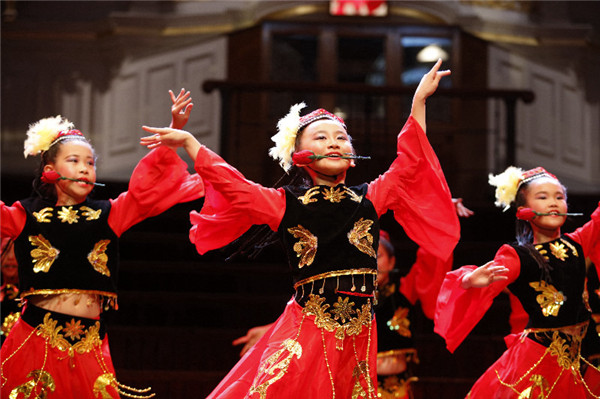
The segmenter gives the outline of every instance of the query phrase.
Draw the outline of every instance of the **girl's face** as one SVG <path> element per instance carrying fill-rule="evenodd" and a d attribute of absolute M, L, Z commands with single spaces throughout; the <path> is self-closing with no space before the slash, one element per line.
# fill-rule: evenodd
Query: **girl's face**
<path fill-rule="evenodd" d="M 350 138 L 346 131 L 340 124 L 328 119 L 325 119 L 316 121 L 305 127 L 301 134 L 298 146 L 297 151 L 306 150 L 311 150 L 316 155 L 335 155 L 340 156 L 354 153 Z M 345 178 L 345 174 L 349 167 L 356 165 L 352 159 L 333 158 L 315 159 L 309 166 L 309 174 L 315 179 L 311 170 L 324 175 L 333 176 L 342 176 L 341 183 Z"/>
<path fill-rule="evenodd" d="M 390 255 L 388 251 L 384 245 L 380 243 L 378 248 L 377 255 L 377 272 L 378 276 L 377 279 L 380 284 L 385 284 L 388 279 L 389 272 L 394 269 L 395 263 L 395 257 Z"/>
<path fill-rule="evenodd" d="M 55 161 L 44 166 L 44 172 L 54 170 L 64 177 L 92 182 L 96 181 L 95 159 L 93 151 L 90 145 L 86 142 L 77 140 L 62 143 L 57 153 Z M 83 202 L 92 190 L 94 185 L 82 182 L 78 182 L 69 180 L 59 180 L 55 185 L 57 197 L 57 205 L 75 205 Z"/>
<path fill-rule="evenodd" d="M 530 183 L 525 194 L 526 206 L 537 212 L 544 213 L 567 213 L 567 208 L 566 195 L 563 187 L 560 183 L 553 179 L 547 178 L 535 179 Z M 539 232 L 549 237 L 560 233 L 560 228 L 566 220 L 566 216 L 551 215 L 547 216 L 537 216 L 530 222 L 534 233 Z"/>

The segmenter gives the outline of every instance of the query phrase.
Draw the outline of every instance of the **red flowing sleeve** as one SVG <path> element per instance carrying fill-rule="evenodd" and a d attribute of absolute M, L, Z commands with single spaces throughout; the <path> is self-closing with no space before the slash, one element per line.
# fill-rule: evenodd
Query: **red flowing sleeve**
<path fill-rule="evenodd" d="M 4 202 L 0 201 L 0 229 L 2 238 L 9 237 L 14 239 L 20 234 L 24 227 L 26 220 L 26 213 L 20 202 L 16 202 L 11 206 L 7 206 Z"/>
<path fill-rule="evenodd" d="M 265 224 L 275 231 L 282 219 L 285 211 L 285 194 L 282 188 L 278 189 L 267 188 L 248 180 L 237 170 L 228 164 L 218 155 L 202 145 L 196 157 L 195 169 L 202 178 L 205 184 L 205 201 L 201 212 L 193 211 L 190 215 L 192 226 L 190 233 L 190 239 L 195 245 L 200 254 L 225 246 L 241 236 L 254 224 L 260 225 Z"/>
<path fill-rule="evenodd" d="M 149 217 L 155 216 L 165 211 L 176 204 L 197 199 L 204 195 L 204 188 L 202 180 L 197 174 L 191 175 L 187 170 L 188 166 L 174 151 L 166 147 L 160 147 L 148 153 L 138 164 L 134 170 L 130 179 L 128 191 L 121 194 L 115 199 L 111 201 L 111 209 L 108 222 L 115 233 L 119 236 L 132 226 Z"/>
<path fill-rule="evenodd" d="M 367 198 L 371 200 L 380 216 L 389 210 L 393 211 L 395 219 L 401 224 L 409 237 L 428 253 L 444 261 L 450 257 L 460 236 L 460 227 L 455 207 L 452 201 L 450 192 L 438 160 L 424 132 L 416 120 L 411 115 L 397 138 L 397 157 L 387 171 L 369 184 Z"/>
<path fill-rule="evenodd" d="M 520 272 L 520 261 L 515 249 L 508 245 L 503 245 L 496 254 L 494 260 L 495 264 L 504 266 L 509 269 L 507 274 L 508 280 L 498 281 L 486 287 L 465 289 L 461 287 L 462 278 L 468 273 L 475 270 L 477 266 L 464 266 L 447 274 L 442 284 L 438 297 L 434 320 L 434 331 L 446 340 L 447 349 L 452 353 L 457 348 L 489 309 L 495 297 L 517 278 Z"/>
<path fill-rule="evenodd" d="M 400 287 L 400 292 L 414 305 L 418 300 L 426 317 L 433 320 L 439 291 L 445 276 L 452 268 L 453 257 L 443 260 L 429 253 L 422 248 L 418 248 L 416 260 L 409 272 L 405 277 L 401 278 Z"/>
<path fill-rule="evenodd" d="M 572 233 L 565 234 L 582 245 L 585 256 L 589 258 L 595 265 L 600 276 L 600 202 L 599 205 L 591 216 L 591 220 L 581 227 Z"/>

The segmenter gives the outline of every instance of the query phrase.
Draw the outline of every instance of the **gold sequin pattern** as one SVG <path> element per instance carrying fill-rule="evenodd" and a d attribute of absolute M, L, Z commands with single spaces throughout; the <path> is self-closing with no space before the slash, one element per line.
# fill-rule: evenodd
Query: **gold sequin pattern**
<path fill-rule="evenodd" d="M 83 329 L 74 332 L 77 328 L 76 322 L 73 320 L 69 326 L 65 327 L 58 325 L 58 321 L 54 320 L 50 317 L 50 313 L 47 313 L 44 317 L 43 323 L 38 328 L 37 334 L 45 338 L 53 348 L 68 352 L 69 356 L 73 357 L 75 353 L 82 354 L 90 352 L 97 346 L 101 346 L 101 341 L 99 333 L 100 327 L 100 323 L 98 320 L 94 325 L 87 328 L 87 330 Z M 71 345 L 65 336 L 75 336 L 79 337 L 75 344 Z"/>
<path fill-rule="evenodd" d="M 61 222 L 70 224 L 77 223 L 79 218 L 77 210 L 72 209 L 72 206 L 66 207 L 63 206 L 57 215 Z"/>
<path fill-rule="evenodd" d="M 93 220 L 98 220 L 102 211 L 101 209 L 95 210 L 86 206 L 82 206 L 81 208 L 82 214 L 88 221 Z"/>
<path fill-rule="evenodd" d="M 52 214 L 53 208 L 49 207 L 46 207 L 37 212 L 32 212 L 33 215 L 39 223 L 50 223 L 50 218 L 54 215 Z"/>
<path fill-rule="evenodd" d="M 541 294 L 537 295 L 536 299 L 542 310 L 542 314 L 547 317 L 552 316 L 557 316 L 561 306 L 562 306 L 567 298 L 551 284 L 548 284 L 543 280 L 539 282 L 531 282 L 528 284 Z"/>
<path fill-rule="evenodd" d="M 549 245 L 552 255 L 553 255 L 558 259 L 564 262 L 567 257 L 568 259 L 567 249 L 566 249 L 564 244 L 560 242 L 556 242 L 554 243 L 550 243 Z"/>
<path fill-rule="evenodd" d="M 290 364 L 294 357 L 299 359 L 302 355 L 302 346 L 296 341 L 292 339 L 286 339 L 281 345 L 282 347 L 263 362 L 258 371 L 257 376 L 268 375 L 272 375 L 274 376 L 257 386 L 253 384 L 249 391 L 249 396 L 254 393 L 258 393 L 261 399 L 265 399 L 268 387 L 283 377 L 287 372 Z"/>
<path fill-rule="evenodd" d="M 333 332 L 337 340 L 336 347 L 339 350 L 343 350 L 343 340 L 348 336 L 354 336 L 361 333 L 363 326 L 369 328 L 371 321 L 371 304 L 370 300 L 359 309 L 355 309 L 353 302 L 349 302 L 348 298 L 343 299 L 339 296 L 337 301 L 332 308 L 330 304 L 324 303 L 326 299 L 314 294 L 310 294 L 309 299 L 306 303 L 303 309 L 303 314 L 315 316 L 314 322 L 317 327 L 328 332 Z"/>
<path fill-rule="evenodd" d="M 31 244 L 36 247 L 30 252 L 34 266 L 32 270 L 36 273 L 40 272 L 48 272 L 54 262 L 59 255 L 60 251 L 52 246 L 49 241 L 40 234 L 36 236 L 29 236 L 28 238 Z"/>
<path fill-rule="evenodd" d="M 32 393 L 36 399 L 45 399 L 48 394 L 55 391 L 56 387 L 53 377 L 46 371 L 37 369 L 32 371 L 27 375 L 28 381 L 12 389 L 8 399 L 27 398 L 31 398 Z"/>
<path fill-rule="evenodd" d="M 351 231 L 347 235 L 349 242 L 362 252 L 374 258 L 378 257 L 377 256 L 376 251 L 373 247 L 373 242 L 374 240 L 372 235 L 369 231 L 373 223 L 372 220 L 360 218 L 354 225 Z"/>
<path fill-rule="evenodd" d="M 105 239 L 97 242 L 94 246 L 93 250 L 89 253 L 87 258 L 90 264 L 93 266 L 94 270 L 106 276 L 110 277 L 110 271 L 107 266 L 108 258 L 105 252 L 111 240 Z"/>
<path fill-rule="evenodd" d="M 300 240 L 293 245 L 293 248 L 297 255 L 300 259 L 298 265 L 299 269 L 305 266 L 309 266 L 313 263 L 316 253 L 318 245 L 318 238 L 307 229 L 300 225 L 296 227 L 288 228 L 288 232 L 292 234 L 296 238 Z"/>

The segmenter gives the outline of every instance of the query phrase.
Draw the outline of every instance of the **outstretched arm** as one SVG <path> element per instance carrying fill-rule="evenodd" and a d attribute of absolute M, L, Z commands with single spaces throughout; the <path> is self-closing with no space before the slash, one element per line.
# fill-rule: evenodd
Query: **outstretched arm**
<path fill-rule="evenodd" d="M 142 128 L 148 132 L 153 134 L 149 136 L 142 137 L 140 140 L 140 144 L 152 149 L 157 148 L 161 146 L 165 146 L 173 148 L 183 147 L 194 162 L 196 161 L 196 157 L 201 145 L 195 137 L 189 132 L 182 130 L 170 128 L 161 128 L 142 126 Z"/>
<path fill-rule="evenodd" d="M 442 77 L 450 75 L 451 71 L 450 70 L 440 71 L 439 70 L 443 60 L 439 59 L 429 72 L 423 76 L 415 92 L 411 110 L 411 114 L 426 133 L 426 108 L 425 103 L 427 98 L 435 92 Z"/>

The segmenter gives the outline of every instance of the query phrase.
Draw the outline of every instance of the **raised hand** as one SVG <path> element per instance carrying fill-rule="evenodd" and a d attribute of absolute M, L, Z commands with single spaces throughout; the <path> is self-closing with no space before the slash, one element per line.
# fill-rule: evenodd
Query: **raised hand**
<path fill-rule="evenodd" d="M 473 215 L 474 211 L 471 210 L 465 206 L 464 206 L 462 198 L 452 198 L 452 202 L 454 203 L 456 210 L 458 216 L 460 217 L 467 218 Z"/>
<path fill-rule="evenodd" d="M 171 108 L 172 119 L 170 127 L 176 129 L 181 129 L 187 124 L 193 105 L 190 92 L 186 91 L 182 88 L 177 96 L 174 95 L 173 91 L 169 90 L 170 97 L 173 104 Z"/>
<path fill-rule="evenodd" d="M 412 117 L 416 120 L 424 131 L 426 131 L 426 110 L 425 103 L 427 98 L 435 92 L 442 77 L 450 75 L 450 70 L 438 71 L 442 63 L 442 59 L 439 59 L 429 72 L 423 76 L 415 92 L 413 99 L 411 113 Z"/>
<path fill-rule="evenodd" d="M 495 265 L 494 261 L 490 261 L 464 276 L 461 284 L 464 289 L 473 288 L 479 288 L 488 286 L 494 282 L 506 280 L 509 278 L 505 274 L 510 270 L 503 265 Z"/>

